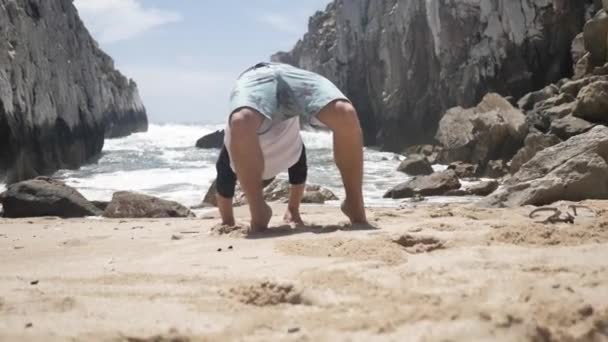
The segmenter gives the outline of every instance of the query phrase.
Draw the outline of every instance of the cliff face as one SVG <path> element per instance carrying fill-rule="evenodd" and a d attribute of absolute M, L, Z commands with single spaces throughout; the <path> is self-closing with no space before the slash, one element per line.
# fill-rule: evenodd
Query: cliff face
<path fill-rule="evenodd" d="M 292 51 L 277 53 L 272 59 L 321 73 L 333 81 L 347 93 L 359 111 L 367 143 L 398 151 L 408 145 L 432 141 L 443 113 L 449 108 L 458 105 L 471 108 L 489 91 L 516 97 L 572 74 L 571 41 L 582 29 L 585 19 L 586 9 L 594 0 L 335 0 L 324 12 L 320 12 L 311 18 L 308 32 Z"/>
<path fill-rule="evenodd" d="M 117 137 L 140 131 L 146 131 L 148 125 L 146 111 L 139 96 L 136 84 L 115 70 L 112 59 L 99 49 L 79 18 L 71 0 L 0 0 L 0 174 L 6 172 L 9 183 L 53 172 L 60 168 L 77 168 L 102 150 L 105 137 Z"/>

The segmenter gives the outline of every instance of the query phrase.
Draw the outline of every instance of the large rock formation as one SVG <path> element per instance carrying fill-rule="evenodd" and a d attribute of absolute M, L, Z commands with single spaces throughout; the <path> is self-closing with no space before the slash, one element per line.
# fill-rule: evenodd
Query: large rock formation
<path fill-rule="evenodd" d="M 386 149 L 400 151 L 403 146 L 432 140 L 442 115 L 446 109 L 459 105 L 468 108 L 474 106 L 489 90 L 518 98 L 533 89 L 539 89 L 572 73 L 571 43 L 574 37 L 582 31 L 586 10 L 593 0 L 570 1 L 566 0 L 337 0 L 311 18 L 308 32 L 290 53 L 277 53 L 272 60 L 288 63 L 321 73 L 336 83 L 353 100 L 360 114 L 367 144 L 381 145 Z"/>
<path fill-rule="evenodd" d="M 112 59 L 100 50 L 80 20 L 71 0 L 0 0 L 0 174 L 7 172 L 9 182 L 30 178 L 40 174 L 50 173 L 60 168 L 76 168 L 101 151 L 105 137 L 120 137 L 134 132 L 147 130 L 147 118 L 145 109 L 140 99 L 136 84 L 115 70 Z"/>

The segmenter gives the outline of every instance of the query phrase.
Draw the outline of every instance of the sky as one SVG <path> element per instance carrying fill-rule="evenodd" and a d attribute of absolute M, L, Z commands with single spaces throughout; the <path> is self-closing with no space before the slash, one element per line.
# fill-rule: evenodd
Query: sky
<path fill-rule="evenodd" d="M 85 25 L 104 51 L 114 58 L 116 67 L 126 76 L 135 80 L 147 109 L 149 120 L 154 123 L 222 123 L 227 115 L 229 93 L 237 77 L 244 69 L 261 61 L 267 61 L 274 52 L 290 50 L 307 30 L 308 18 L 318 10 L 324 9 L 331 0 L 87 0 L 73 1 Z"/>

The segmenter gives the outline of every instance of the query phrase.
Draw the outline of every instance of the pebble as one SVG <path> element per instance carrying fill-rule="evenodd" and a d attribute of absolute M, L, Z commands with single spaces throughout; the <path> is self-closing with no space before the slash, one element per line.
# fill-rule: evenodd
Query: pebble
<path fill-rule="evenodd" d="M 30 284 L 31 285 L 38 285 L 39 284 L 39 280 L 33 280 L 35 281 L 31 281 Z"/>

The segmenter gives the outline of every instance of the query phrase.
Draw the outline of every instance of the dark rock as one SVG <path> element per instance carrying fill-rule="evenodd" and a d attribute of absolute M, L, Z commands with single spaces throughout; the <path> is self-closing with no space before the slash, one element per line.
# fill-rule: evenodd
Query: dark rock
<path fill-rule="evenodd" d="M 217 207 L 217 201 L 216 197 L 217 193 L 217 180 L 215 179 L 210 186 L 204 198 L 200 207 L 205 207 L 205 204 L 215 207 Z"/>
<path fill-rule="evenodd" d="M 470 178 L 477 177 L 478 175 L 478 166 L 476 165 L 471 164 L 462 162 L 453 162 L 448 166 L 448 170 L 453 170 L 456 174 L 458 178 Z"/>
<path fill-rule="evenodd" d="M 66 218 L 70 218 L 92 216 L 100 216 L 102 212 L 98 209 L 90 202 L 85 199 L 79 192 L 60 181 L 51 179 L 46 177 L 39 177 L 33 180 L 25 181 L 9 185 L 6 191 L 0 195 L 0 202 L 3 205 L 5 217 L 14 218 L 37 217 L 46 216 L 56 216 Z"/>
<path fill-rule="evenodd" d="M 449 163 L 455 161 L 461 161 L 484 166 L 491 160 L 510 159 L 523 144 L 528 128 L 525 115 L 498 94 L 487 94 L 477 107 L 470 109 L 465 109 L 458 107 L 450 109 L 442 119 L 436 137 L 444 148 L 439 159 L 443 162 Z"/>
<path fill-rule="evenodd" d="M 454 171 L 448 170 L 449 171 L 435 173 L 428 176 L 417 176 L 407 182 L 403 183 L 388 191 L 383 197 L 397 199 L 414 197 L 414 195 L 429 196 L 440 196 L 451 190 L 455 190 L 460 189 L 461 185 Z"/>
<path fill-rule="evenodd" d="M 607 63 L 602 66 L 594 68 L 592 74 L 598 76 L 604 76 L 608 75 L 608 63 Z"/>
<path fill-rule="evenodd" d="M 521 167 L 523 165 L 533 158 L 538 152 L 544 149 L 555 145 L 561 142 L 561 141 L 557 136 L 553 135 L 549 135 L 538 133 L 530 133 L 526 138 L 524 143 L 524 147 L 515 155 L 511 161 L 510 166 L 510 173 L 515 174 Z"/>
<path fill-rule="evenodd" d="M 596 125 L 589 122 L 585 120 L 575 117 L 573 115 L 569 115 L 565 117 L 552 122 L 550 132 L 558 137 L 563 140 L 566 140 L 574 136 L 579 135 L 585 133 L 591 129 L 596 126 Z"/>
<path fill-rule="evenodd" d="M 32 178 L 42 174 L 50 174 L 59 169 L 76 169 L 101 153 L 105 137 L 119 137 L 135 132 L 146 131 L 148 126 L 147 116 L 135 83 L 115 70 L 113 60 L 101 50 L 85 28 L 71 0 L 40 1 L 18 0 L 1 0 L 0 5 L 0 84 L 0 173 L 7 172 L 9 183 Z"/>
<path fill-rule="evenodd" d="M 608 81 L 597 81 L 582 88 L 578 95 L 578 101 L 574 113 L 575 116 L 588 121 L 596 123 L 608 123 Z"/>
<path fill-rule="evenodd" d="M 220 130 L 213 133 L 207 135 L 199 139 L 196 143 L 196 148 L 207 149 L 222 148 L 224 144 L 224 137 L 225 133 L 224 130 Z"/>
<path fill-rule="evenodd" d="M 580 33 L 585 21 L 587 1 L 554 1 L 549 5 L 544 1 L 512 0 L 505 2 L 494 0 L 475 1 L 463 0 L 353 0 L 332 2 L 325 11 L 316 13 L 309 21 L 309 32 L 296 44 L 292 52 L 273 55 L 273 60 L 292 64 L 324 75 L 337 84 L 353 102 L 359 113 L 364 133 L 366 144 L 380 146 L 387 150 L 398 152 L 408 145 L 431 142 L 443 112 L 455 106 L 472 107 L 489 91 L 519 98 L 532 90 L 541 88 L 571 74 L 571 41 Z"/>
<path fill-rule="evenodd" d="M 489 195 L 498 189 L 499 185 L 499 181 L 491 180 L 493 181 L 488 181 L 482 182 L 478 184 L 473 185 L 466 190 L 467 194 L 484 197 Z"/>
<path fill-rule="evenodd" d="M 577 104 L 576 102 L 571 102 L 569 103 L 565 103 L 552 107 L 541 107 L 534 110 L 528 113 L 527 117 L 527 121 L 529 125 L 543 132 L 548 132 L 550 128 L 553 121 L 560 119 L 573 113 Z"/>
<path fill-rule="evenodd" d="M 530 110 L 534 108 L 537 103 L 542 102 L 558 94 L 559 90 L 556 85 L 551 84 L 547 86 L 540 90 L 529 93 L 521 98 L 518 102 L 518 107 L 523 110 Z"/>
<path fill-rule="evenodd" d="M 607 62 L 608 54 L 608 14 L 603 10 L 585 24 L 583 33 L 584 33 L 585 48 L 590 54 L 590 61 L 593 66 L 602 66 Z"/>
<path fill-rule="evenodd" d="M 115 192 L 112 199 L 104 212 L 104 216 L 110 218 L 166 218 L 193 217 L 195 216 L 189 209 L 176 202 L 161 199 L 151 196 L 129 192 Z"/>
<path fill-rule="evenodd" d="M 591 54 L 590 53 L 586 53 L 582 58 L 578 60 L 574 67 L 574 80 L 577 80 L 583 78 L 588 75 L 593 71 L 593 66 L 590 60 L 591 56 Z"/>
<path fill-rule="evenodd" d="M 398 166 L 398 171 L 414 176 L 425 175 L 431 175 L 434 171 L 431 165 L 427 159 L 423 156 L 419 155 L 411 155 Z"/>
<path fill-rule="evenodd" d="M 106 201 L 91 201 L 92 204 L 97 208 L 103 212 L 106 209 L 110 202 Z"/>
<path fill-rule="evenodd" d="M 538 152 L 534 158 L 522 166 L 520 170 L 507 181 L 504 187 L 482 200 L 481 205 L 492 206 L 500 206 L 547 205 L 561 200 L 574 201 L 580 201 L 588 199 L 608 199 L 608 126 L 596 126 L 587 133 L 573 137 L 566 141 Z"/>
<path fill-rule="evenodd" d="M 493 161 L 489 161 L 482 175 L 485 177 L 494 178 L 501 178 L 509 173 L 509 168 L 505 162 L 506 161 L 500 160 L 491 160 Z"/>

